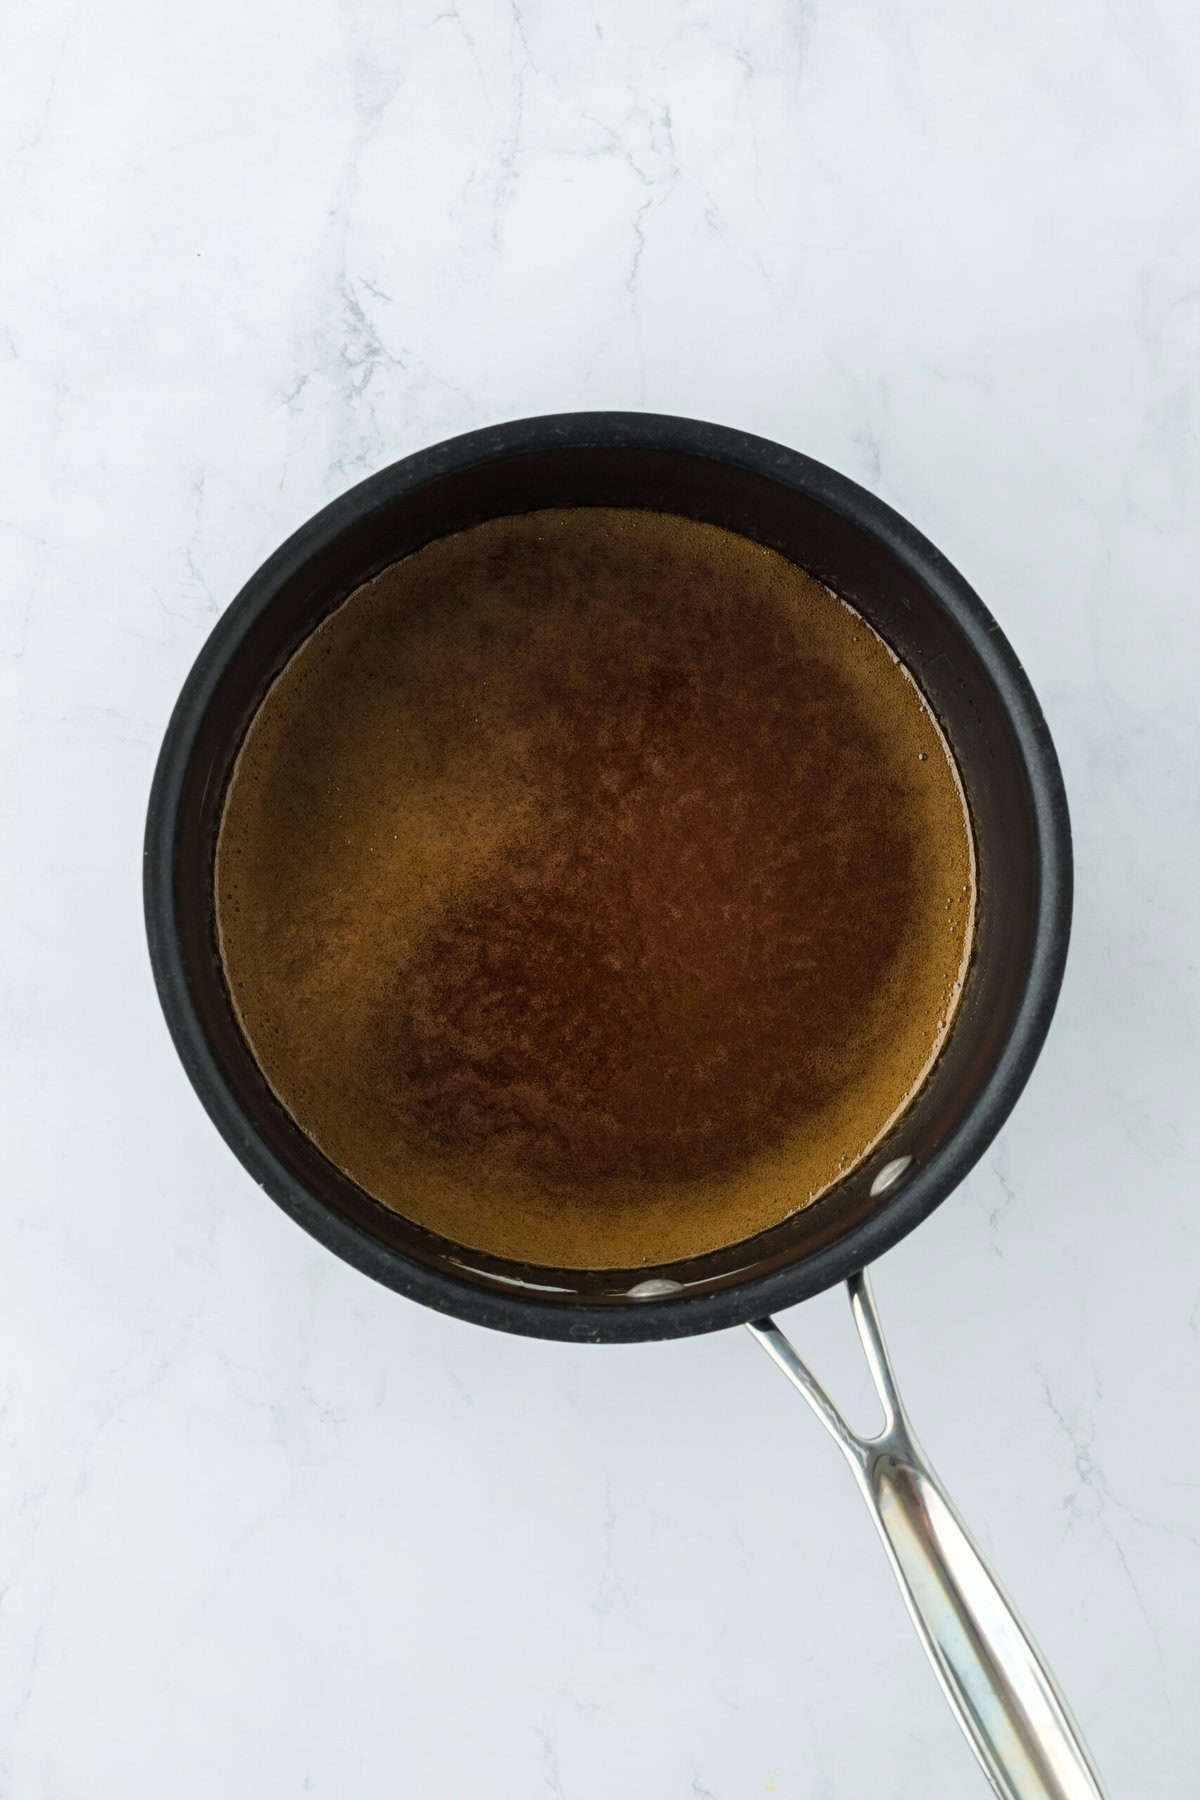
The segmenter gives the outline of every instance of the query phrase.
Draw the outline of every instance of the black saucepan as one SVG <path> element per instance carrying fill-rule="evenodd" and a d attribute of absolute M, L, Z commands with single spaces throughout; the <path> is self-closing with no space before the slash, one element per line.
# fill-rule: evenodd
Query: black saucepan
<path fill-rule="evenodd" d="M 638 413 L 579 413 L 528 419 L 461 436 L 393 464 L 327 506 L 264 562 L 220 620 L 189 674 L 166 732 L 151 795 L 145 849 L 145 909 L 154 977 L 176 1048 L 210 1117 L 249 1172 L 294 1219 L 343 1259 L 404 1295 L 482 1325 L 549 1338 L 610 1342 L 668 1338 L 749 1322 L 831 1423 L 829 1404 L 766 1316 L 847 1278 L 890 1421 L 870 1447 L 841 1430 L 941 1679 L 999 1794 L 1079 1799 L 1101 1791 L 1059 1697 L 1025 1639 L 1018 1668 L 1005 1663 L 996 1638 L 1018 1628 L 993 1585 L 1000 1619 L 981 1616 L 963 1558 L 976 1556 L 915 1446 L 892 1386 L 862 1269 L 912 1229 L 955 1188 L 989 1144 L 1021 1092 L 1044 1038 L 1060 987 L 1069 936 L 1072 871 L 1068 812 L 1056 755 L 1031 685 L 994 619 L 958 572 L 909 523 L 857 485 L 807 457 L 759 438 L 706 423 Z M 967 796 L 977 849 L 977 918 L 972 964 L 946 1046 L 916 1099 L 872 1155 L 811 1207 L 733 1248 L 657 1267 L 587 1272 L 504 1261 L 449 1242 L 384 1208 L 323 1157 L 274 1099 L 240 1034 L 224 983 L 214 932 L 212 865 L 226 781 L 247 726 L 272 679 L 314 627 L 356 587 L 426 542 L 498 515 L 587 504 L 656 509 L 727 527 L 790 557 L 852 603 L 913 670 L 954 751 Z M 904 1549 L 891 1527 L 906 1519 Z"/>

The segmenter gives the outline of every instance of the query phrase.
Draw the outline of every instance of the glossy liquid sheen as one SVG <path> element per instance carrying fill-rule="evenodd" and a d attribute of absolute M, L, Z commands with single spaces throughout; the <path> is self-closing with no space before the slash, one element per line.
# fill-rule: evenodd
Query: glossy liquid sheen
<path fill-rule="evenodd" d="M 782 556 L 719 528 L 655 512 L 577 507 L 494 520 L 425 546 L 355 592 L 310 636 L 272 686 L 250 727 L 231 779 L 216 850 L 216 919 L 226 977 L 243 1033 L 277 1097 L 326 1155 L 379 1201 L 462 1245 L 539 1264 L 575 1268 L 638 1267 L 725 1247 L 779 1222 L 851 1171 L 904 1109 L 928 1074 L 956 1006 L 971 949 L 974 853 L 961 784 L 942 735 L 910 674 L 858 613 Z"/>

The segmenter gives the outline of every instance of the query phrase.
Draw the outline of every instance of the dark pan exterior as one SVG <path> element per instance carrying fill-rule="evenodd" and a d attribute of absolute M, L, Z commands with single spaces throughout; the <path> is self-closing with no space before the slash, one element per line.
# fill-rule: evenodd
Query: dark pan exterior
<path fill-rule="evenodd" d="M 158 992 L 179 1056 L 214 1123 L 252 1176 L 305 1230 L 356 1267 L 404 1295 L 482 1325 L 545 1337 L 618 1342 L 682 1336 L 748 1321 L 811 1296 L 871 1262 L 911 1230 L 965 1177 L 1009 1114 L 1040 1050 L 1058 996 L 1069 938 L 1072 869 L 1067 807 L 1054 747 L 1029 681 L 995 621 L 962 577 L 910 524 L 856 484 L 808 458 L 763 439 L 702 422 L 637 413 L 580 413 L 525 420 L 465 435 L 406 458 L 356 486 L 295 533 L 253 576 L 216 626 L 185 683 L 164 739 L 149 804 L 144 877 L 147 934 Z M 244 731 L 270 681 L 319 620 L 367 578 L 425 542 L 494 515 L 568 504 L 640 506 L 687 515 L 739 531 L 790 556 L 855 604 L 915 672 L 952 745 L 967 789 L 979 862 L 979 905 L 973 965 L 947 1046 L 914 1104 L 865 1164 L 795 1218 L 726 1251 L 658 1268 L 584 1273 L 513 1265 L 446 1242 L 381 1207 L 322 1156 L 273 1098 L 241 1037 L 225 990 L 213 931 L 212 864 L 224 787 Z M 901 1155 L 913 1159 L 904 1177 L 877 1198 L 869 1192 L 878 1170 Z M 628 1291 L 650 1281 L 670 1289 L 641 1299 Z"/>

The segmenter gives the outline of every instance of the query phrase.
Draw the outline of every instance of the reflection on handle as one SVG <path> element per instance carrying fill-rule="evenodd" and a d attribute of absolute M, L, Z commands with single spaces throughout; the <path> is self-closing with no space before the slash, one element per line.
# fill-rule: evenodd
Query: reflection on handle
<path fill-rule="evenodd" d="M 900 1399 L 866 1275 L 861 1273 L 849 1282 L 852 1311 L 886 1418 L 882 1433 L 871 1440 L 855 1435 L 772 1319 L 761 1320 L 748 1328 L 804 1396 L 842 1449 L 872 1510 L 907 1605 L 945 1694 L 1000 1800 L 1104 1800 L 1099 1775 L 1051 1675 L 1015 1611 L 990 1572 L 917 1444 Z"/>

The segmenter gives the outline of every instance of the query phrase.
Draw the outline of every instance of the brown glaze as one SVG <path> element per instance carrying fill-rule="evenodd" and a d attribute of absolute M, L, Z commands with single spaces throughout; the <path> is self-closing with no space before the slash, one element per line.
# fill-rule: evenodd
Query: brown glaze
<path fill-rule="evenodd" d="M 427 546 L 352 595 L 295 655 L 256 714 L 234 771 L 217 848 L 217 920 L 227 978 L 247 1041 L 282 1102 L 325 1153 L 380 1200 L 464 1245 L 564 1268 L 641 1265 L 713 1249 L 777 1222 L 856 1164 L 920 1086 L 953 1011 L 970 947 L 973 855 L 962 792 L 943 740 L 910 676 L 857 613 L 780 556 L 717 528 L 651 512 L 576 509 L 499 519 Z"/>

